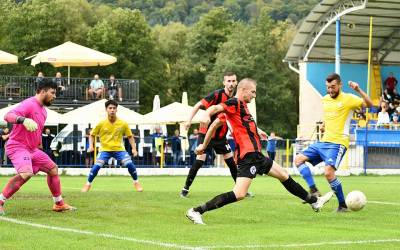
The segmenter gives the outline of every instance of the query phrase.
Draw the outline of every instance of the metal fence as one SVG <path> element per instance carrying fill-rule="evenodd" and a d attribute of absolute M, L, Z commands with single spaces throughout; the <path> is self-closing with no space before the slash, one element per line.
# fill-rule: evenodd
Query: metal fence
<path fill-rule="evenodd" d="M 34 95 L 36 91 L 37 82 L 37 77 L 27 76 L 10 76 L 0 75 L 0 99 L 7 100 L 16 100 L 16 101 L 24 99 Z M 71 102 L 86 101 L 90 99 L 88 95 L 88 89 L 92 78 L 61 78 L 61 82 L 65 88 L 62 92 L 57 93 L 57 98 L 55 103 L 64 101 Z M 116 98 L 120 98 L 125 101 L 132 102 L 139 102 L 139 81 L 131 79 L 118 79 L 118 84 L 121 91 L 116 95 L 121 94 Z M 108 79 L 101 79 L 105 86 L 104 97 L 107 97 L 107 88 L 109 81 Z M 52 80 L 55 78 L 47 78 Z"/>
<path fill-rule="evenodd" d="M 340 168 L 388 169 L 400 169 L 400 142 L 374 141 L 372 140 L 366 143 L 359 139 L 352 138 L 348 149 L 342 160 Z M 144 138 L 135 138 L 139 154 L 136 158 L 132 156 L 130 144 L 126 139 L 124 141 L 125 147 L 135 163 L 138 167 L 153 168 L 183 168 L 190 167 L 195 160 L 196 155 L 191 151 L 187 149 L 182 151 L 179 155 L 179 159 L 174 159 L 170 140 L 164 138 L 161 145 L 154 146 L 152 137 L 146 137 Z M 91 167 L 95 158 L 94 153 L 87 153 L 87 138 L 81 135 L 74 137 L 69 136 L 64 138 L 58 137 L 58 141 L 53 140 L 52 145 L 43 145 L 47 154 L 61 167 L 76 167 L 78 168 Z M 316 141 L 302 138 L 290 139 L 277 140 L 274 160 L 282 166 L 286 168 L 294 167 L 294 156 Z M 224 167 L 223 157 L 217 155 L 211 150 L 207 152 L 207 158 L 205 167 Z M 11 167 L 11 162 L 4 155 L 3 149 L 2 166 Z M 106 167 L 120 167 L 120 163 L 115 161 L 110 161 Z M 267 155 L 266 149 L 268 142 L 263 140 L 263 153 Z M 228 140 L 233 148 L 234 148 L 233 140 Z M 192 144 L 189 142 L 189 149 Z"/>

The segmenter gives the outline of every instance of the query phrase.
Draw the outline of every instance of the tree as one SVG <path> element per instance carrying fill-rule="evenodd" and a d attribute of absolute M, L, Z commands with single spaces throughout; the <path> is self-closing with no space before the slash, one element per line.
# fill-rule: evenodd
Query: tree
<path fill-rule="evenodd" d="M 254 78 L 257 82 L 257 106 L 258 122 L 259 126 L 269 131 L 274 130 L 284 136 L 294 136 L 296 132 L 296 127 L 298 120 L 298 89 L 296 77 L 281 61 L 288 46 L 281 46 L 286 43 L 286 35 L 285 30 L 290 30 L 287 23 L 275 23 L 268 15 L 267 10 L 262 10 L 259 18 L 253 25 L 239 24 L 235 27 L 236 32 L 232 33 L 228 38 L 228 41 L 222 45 L 217 55 L 217 60 L 213 71 L 208 75 L 206 89 L 210 90 L 217 87 L 216 83 L 221 82 L 224 71 L 231 70 L 237 73 L 239 79 L 246 77 Z"/>

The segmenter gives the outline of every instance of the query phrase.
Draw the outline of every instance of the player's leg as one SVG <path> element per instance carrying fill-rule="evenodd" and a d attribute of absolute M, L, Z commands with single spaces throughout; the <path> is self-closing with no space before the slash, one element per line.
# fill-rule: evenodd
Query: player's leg
<path fill-rule="evenodd" d="M 311 193 L 317 196 L 321 195 L 316 186 L 311 170 L 307 164 L 306 163 L 306 162 L 310 162 L 313 166 L 321 162 L 322 160 L 318 151 L 319 143 L 314 143 L 316 144 L 311 145 L 301 153 L 297 154 L 295 158 L 295 164 L 304 180 L 305 180 L 309 188 Z"/>
<path fill-rule="evenodd" d="M 100 152 L 97 158 L 95 163 L 92 167 L 89 173 L 88 177 L 87 182 L 81 190 L 81 192 L 87 192 L 90 190 L 92 183 L 97 175 L 99 171 L 109 159 L 111 157 L 111 153 L 109 152 L 103 151 L 101 152 Z"/>
<path fill-rule="evenodd" d="M 8 156 L 13 164 L 15 169 L 16 169 L 17 175 L 16 175 L 10 179 L 3 189 L 0 195 L 0 216 L 5 214 L 3 207 L 7 199 L 11 198 L 34 174 L 34 172 L 32 168 L 32 164 L 30 152 L 24 149 L 17 149 L 18 147 L 12 148 L 14 147 L 8 147 L 6 151 Z"/>
<path fill-rule="evenodd" d="M 237 175 L 237 165 L 234 160 L 234 156 L 231 150 L 229 143 L 225 140 L 224 142 L 220 144 L 215 146 L 214 149 L 217 154 L 223 154 L 224 160 L 227 165 L 228 166 L 232 177 L 234 181 L 236 181 Z"/>
<path fill-rule="evenodd" d="M 292 179 L 288 173 L 278 164 L 275 162 L 268 162 L 270 161 L 267 157 L 265 164 L 264 162 L 265 168 L 264 173 L 275 178 L 277 178 L 286 189 L 289 192 L 293 195 L 298 197 L 306 203 L 310 204 L 314 211 L 320 211 L 324 204 L 330 200 L 334 193 L 330 192 L 321 197 L 317 197 L 307 192 L 302 186 Z M 270 170 L 269 168 L 270 165 Z"/>
<path fill-rule="evenodd" d="M 330 143 L 326 143 L 325 149 L 323 153 L 323 157 L 326 164 L 324 175 L 325 173 L 325 177 L 329 183 L 331 188 L 335 193 L 339 203 L 339 208 L 338 206 L 337 212 L 343 212 L 347 211 L 347 206 L 345 202 L 345 197 L 343 191 L 342 185 L 340 181 L 337 177 L 335 173 L 336 169 L 338 168 L 343 157 L 347 149 L 342 145 Z"/>
<path fill-rule="evenodd" d="M 138 177 L 136 168 L 132 160 L 130 155 L 125 151 L 114 152 L 116 161 L 120 161 L 123 167 L 127 167 L 128 171 L 131 176 L 133 180 L 135 189 L 139 192 L 141 192 L 144 190 L 143 189 L 139 181 L 138 182 Z"/>
<path fill-rule="evenodd" d="M 196 176 L 198 171 L 203 165 L 206 159 L 206 155 L 205 153 L 201 155 L 197 155 L 195 161 L 191 167 L 190 166 L 189 172 L 185 181 L 185 184 L 182 190 L 181 191 L 181 197 L 187 197 L 189 192 L 190 187 L 192 184 Z"/>
<path fill-rule="evenodd" d="M 233 191 L 227 192 L 216 196 L 207 202 L 197 207 L 189 209 L 186 214 L 186 217 L 194 223 L 197 224 L 204 224 L 201 215 L 206 212 L 209 211 L 220 208 L 228 204 L 244 199 L 246 195 L 252 180 L 251 178 L 243 177 L 238 177 L 234 186 Z"/>
<path fill-rule="evenodd" d="M 62 197 L 61 186 L 60 179 L 58 173 L 58 168 L 55 162 L 54 163 L 47 154 L 41 150 L 37 149 L 32 154 L 32 166 L 34 173 L 41 171 L 47 174 L 47 182 L 49 189 L 52 194 L 54 203 L 53 211 L 59 212 L 73 210 L 77 209 L 65 203 Z"/>

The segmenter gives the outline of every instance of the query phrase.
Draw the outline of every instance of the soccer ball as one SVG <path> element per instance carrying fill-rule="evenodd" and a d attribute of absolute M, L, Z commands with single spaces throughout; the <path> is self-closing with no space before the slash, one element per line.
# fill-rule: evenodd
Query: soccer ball
<path fill-rule="evenodd" d="M 359 191 L 356 190 L 349 193 L 348 194 L 346 197 L 345 201 L 348 208 L 353 211 L 358 211 L 362 209 L 366 204 L 367 200 L 366 197 L 363 192 Z"/>

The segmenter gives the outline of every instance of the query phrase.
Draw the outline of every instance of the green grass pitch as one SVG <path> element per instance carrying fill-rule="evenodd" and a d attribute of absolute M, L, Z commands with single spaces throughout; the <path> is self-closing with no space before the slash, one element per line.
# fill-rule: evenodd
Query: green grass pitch
<path fill-rule="evenodd" d="M 81 194 L 80 189 L 87 178 L 62 176 L 63 195 L 66 201 L 79 209 L 75 212 L 57 213 L 51 211 L 52 202 L 45 176 L 34 176 L 6 205 L 6 219 L 14 219 L 18 221 L 0 220 L 0 249 L 190 249 L 400 249 L 400 176 L 361 176 L 341 177 L 345 193 L 354 190 L 360 190 L 365 193 L 369 202 L 362 211 L 342 214 L 333 213 L 338 203 L 335 196 L 320 213 L 313 212 L 309 205 L 305 205 L 297 198 L 289 194 L 278 181 L 269 177 L 256 177 L 250 189 L 256 196 L 208 213 L 203 216 L 206 226 L 194 225 L 183 216 L 187 209 L 200 204 L 220 193 L 231 190 L 233 183 L 230 177 L 197 177 L 191 189 L 190 198 L 184 199 L 179 197 L 179 192 L 184 182 L 185 177 L 140 177 L 145 192 L 139 194 L 133 189 L 132 182 L 129 177 L 97 177 L 90 192 Z M 329 186 L 323 177 L 316 177 L 316 182 L 323 193 L 329 191 Z M 0 177 L 0 189 L 4 186 L 10 177 Z M 304 181 L 298 177 L 294 178 L 304 186 Z"/>

